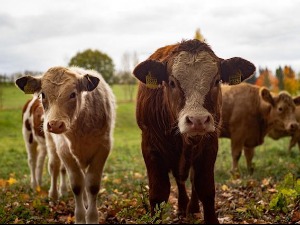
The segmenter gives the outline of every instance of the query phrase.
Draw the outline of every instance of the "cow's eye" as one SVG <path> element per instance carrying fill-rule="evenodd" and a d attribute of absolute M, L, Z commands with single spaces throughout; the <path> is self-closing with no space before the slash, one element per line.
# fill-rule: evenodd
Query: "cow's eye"
<path fill-rule="evenodd" d="M 70 99 L 71 99 L 76 97 L 76 93 L 74 91 L 72 94 L 71 92 Z"/>
<path fill-rule="evenodd" d="M 41 94 L 42 100 L 45 99 L 45 94 L 42 92 Z"/>
<path fill-rule="evenodd" d="M 176 86 L 174 81 L 172 79 L 170 82 L 169 80 L 169 85 L 171 88 L 175 88 Z"/>
<path fill-rule="evenodd" d="M 278 109 L 279 112 L 282 112 L 283 110 L 282 106 L 281 108 L 280 106 Z"/>

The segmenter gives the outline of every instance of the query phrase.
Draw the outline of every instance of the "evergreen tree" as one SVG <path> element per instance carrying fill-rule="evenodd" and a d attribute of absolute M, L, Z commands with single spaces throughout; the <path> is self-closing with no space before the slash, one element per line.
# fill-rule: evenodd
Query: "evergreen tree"
<path fill-rule="evenodd" d="M 276 76 L 278 80 L 279 83 L 278 84 L 279 90 L 284 90 L 284 76 L 283 71 L 280 65 L 278 69 L 276 69 Z"/>

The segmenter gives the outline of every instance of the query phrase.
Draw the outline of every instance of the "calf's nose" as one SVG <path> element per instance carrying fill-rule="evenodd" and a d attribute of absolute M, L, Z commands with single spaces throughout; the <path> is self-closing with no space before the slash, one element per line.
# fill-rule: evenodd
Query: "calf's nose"
<path fill-rule="evenodd" d="M 66 132 L 66 127 L 64 122 L 63 121 L 59 121 L 54 120 L 50 121 L 49 121 L 47 125 L 47 127 L 48 131 L 54 133 L 59 134 L 64 132 L 65 130 Z"/>

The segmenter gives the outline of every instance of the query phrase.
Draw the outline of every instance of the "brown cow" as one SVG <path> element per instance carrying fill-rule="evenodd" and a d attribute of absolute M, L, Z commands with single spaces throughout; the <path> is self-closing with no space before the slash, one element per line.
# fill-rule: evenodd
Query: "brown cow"
<path fill-rule="evenodd" d="M 22 119 L 23 120 L 22 127 L 22 132 L 28 157 L 28 163 L 30 170 L 31 176 L 31 185 L 32 189 L 37 190 L 42 184 L 42 176 L 44 165 L 45 158 L 48 151 L 54 152 L 51 154 L 47 154 L 50 158 L 48 164 L 48 169 L 51 176 L 51 185 L 49 191 L 49 197 L 56 201 L 59 195 L 64 195 L 67 193 L 66 180 L 66 172 L 64 166 L 60 162 L 55 150 L 55 146 L 51 145 L 51 141 L 47 141 L 44 134 L 43 124 L 44 116 L 44 111 L 40 97 L 34 94 L 33 98 L 27 101 L 23 108 Z M 60 190 L 58 194 L 57 186 L 57 180 L 60 172 Z"/>
<path fill-rule="evenodd" d="M 254 170 L 252 163 L 255 147 L 260 145 L 264 142 L 264 138 L 271 129 L 278 127 L 290 131 L 295 131 L 299 125 L 295 118 L 295 104 L 291 96 L 284 92 L 275 96 L 274 97 L 266 87 L 260 87 L 250 84 L 245 83 L 235 86 L 222 85 L 222 98 L 223 102 L 222 113 L 222 127 L 220 137 L 231 138 L 232 170 L 234 176 L 240 176 L 238 164 L 243 148 L 246 159 L 248 172 L 252 174 Z"/>
<path fill-rule="evenodd" d="M 298 147 L 300 151 L 300 129 L 297 129 L 297 130 L 293 132 L 289 132 L 284 129 L 276 128 L 275 130 L 275 128 L 270 131 L 269 130 L 268 136 L 275 140 L 277 140 L 283 137 L 291 137 L 288 149 L 288 152 L 291 153 L 291 149 L 298 143 Z M 299 124 L 300 120 L 300 100 L 300 96 L 298 96 L 293 98 L 295 103 L 297 106 L 295 112 L 296 116 L 296 120 L 297 120 Z"/>
<path fill-rule="evenodd" d="M 52 67 L 40 77 L 27 76 L 19 78 L 16 82 L 17 86 L 26 93 L 40 93 L 45 114 L 44 119 L 44 131 L 48 141 L 56 147 L 56 152 L 66 168 L 74 195 L 75 199 L 75 217 L 76 223 L 99 223 L 97 205 L 97 196 L 100 188 L 102 172 L 107 158 L 112 147 L 112 137 L 115 120 L 115 98 L 111 89 L 100 74 L 95 71 L 82 69 L 75 67 L 68 68 L 60 67 Z M 85 203 L 85 195 L 88 199 Z"/>
<path fill-rule="evenodd" d="M 199 199 L 202 203 L 204 210 L 204 219 L 206 223 L 219 223 L 215 213 L 215 197 L 214 166 L 218 149 L 218 135 L 221 113 L 221 96 L 220 81 L 238 83 L 253 74 L 255 68 L 253 64 L 243 59 L 238 57 L 225 60 L 218 58 L 207 44 L 196 40 L 190 40 L 163 47 L 154 52 L 148 59 L 138 65 L 132 73 L 140 80 L 137 97 L 136 116 L 137 123 L 142 132 L 142 151 L 147 170 L 149 182 L 149 196 L 152 215 L 156 206 L 168 201 L 170 190 L 169 171 L 175 177 L 179 193 L 178 198 L 179 214 L 199 212 Z M 191 167 L 192 199 L 190 203 L 186 190 L 185 183 Z"/>

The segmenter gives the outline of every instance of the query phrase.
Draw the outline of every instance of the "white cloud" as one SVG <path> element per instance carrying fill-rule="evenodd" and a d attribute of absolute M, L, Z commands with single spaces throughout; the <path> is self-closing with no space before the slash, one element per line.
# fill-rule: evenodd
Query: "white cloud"
<path fill-rule="evenodd" d="M 279 66 L 290 65 L 298 72 L 300 71 L 300 47 L 299 43 L 300 31 L 300 19 L 298 15 L 300 7 L 300 1 L 294 0 L 267 0 L 263 1 L 255 0 L 230 1 L 218 0 L 157 0 L 147 1 L 129 0 L 125 1 L 121 0 L 100 1 L 96 0 L 83 1 L 79 0 L 62 0 L 58 1 L 34 0 L 21 1 L 15 0 L 6 0 L 1 4 L 0 13 L 0 73 L 10 73 L 29 69 L 43 71 L 54 65 L 67 65 L 69 59 L 78 52 L 88 48 L 97 49 L 109 55 L 113 60 L 118 70 L 122 67 L 121 59 L 125 52 L 136 52 L 140 60 L 144 60 L 159 47 L 186 39 L 193 38 L 196 29 L 200 28 L 202 33 L 218 56 L 224 58 L 240 56 L 252 61 L 256 66 L 267 67 L 274 70 Z"/>

